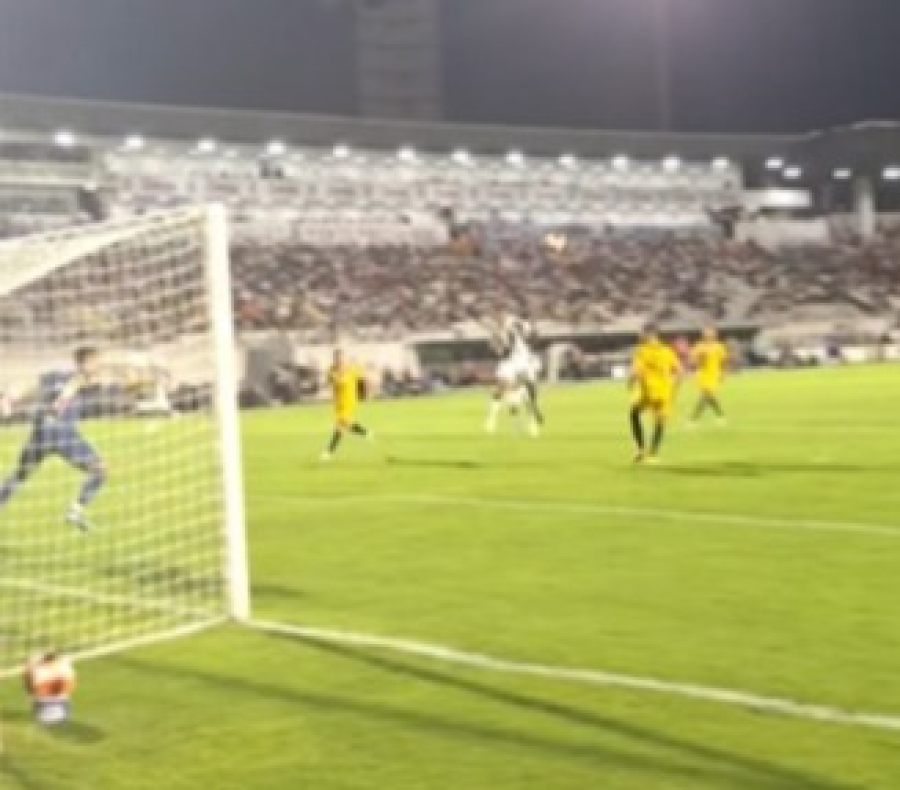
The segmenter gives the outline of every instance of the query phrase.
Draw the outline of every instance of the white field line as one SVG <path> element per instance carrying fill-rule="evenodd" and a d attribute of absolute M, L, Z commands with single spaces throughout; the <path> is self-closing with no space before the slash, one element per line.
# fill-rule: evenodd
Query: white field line
<path fill-rule="evenodd" d="M 164 631 L 133 637 L 112 642 L 106 645 L 76 653 L 70 657 L 76 661 L 92 660 L 105 657 L 113 654 L 175 640 L 196 634 L 227 622 L 228 618 L 223 616 L 213 618 Z M 7 668 L 0 671 L 0 678 L 16 677 L 21 675 L 22 667 L 11 669 Z"/>
<path fill-rule="evenodd" d="M 674 430 L 689 436 L 727 436 L 734 433 L 747 434 L 800 434 L 818 439 L 826 439 L 832 434 L 874 433 L 891 435 L 900 431 L 900 426 L 874 423 L 819 424 L 805 425 L 801 424 L 753 423 L 730 422 L 725 426 L 717 426 L 710 423 L 702 423 L 696 427 L 676 421 L 672 426 Z M 495 436 L 485 437 L 483 432 L 472 431 L 467 433 L 451 429 L 423 429 L 392 428 L 379 432 L 382 438 L 425 440 L 436 438 L 457 440 L 461 442 L 469 442 L 473 440 L 502 439 L 505 432 L 499 431 Z M 581 442 L 596 437 L 617 437 L 623 439 L 627 436 L 621 426 L 616 424 L 591 423 L 582 430 L 569 429 L 558 433 L 548 429 L 542 436 L 542 440 L 555 442 L 576 439 Z M 322 438 L 323 432 L 320 427 L 295 426 L 279 427 L 278 437 L 283 440 L 284 436 Z M 517 424 L 512 420 L 507 420 L 511 435 L 516 435 L 512 429 Z M 262 427 L 259 434 L 266 439 L 271 433 Z M 271 432 L 272 439 L 277 434 Z"/>
<path fill-rule="evenodd" d="M 248 501 L 270 501 L 314 507 L 338 507 L 350 504 L 381 503 L 403 505 L 424 505 L 517 511 L 532 513 L 538 512 L 595 516 L 608 518 L 657 520 L 686 524 L 699 524 L 773 530 L 791 530 L 869 535 L 900 540 L 900 525 L 755 515 L 744 513 L 712 512 L 633 507 L 585 502 L 555 501 L 427 494 L 381 494 L 322 497 L 284 494 L 250 495 Z"/>
<path fill-rule="evenodd" d="M 731 706 L 774 715 L 833 724 L 863 727 L 880 730 L 900 731 L 900 715 L 872 712 L 854 711 L 831 706 L 794 701 L 789 699 L 759 695 L 743 691 L 579 668 L 572 668 L 511 660 L 420 641 L 337 630 L 297 626 L 269 621 L 251 621 L 246 625 L 258 631 L 289 636 L 301 639 L 389 651 L 436 661 L 506 674 L 523 675 L 593 686 L 621 688 Z"/>

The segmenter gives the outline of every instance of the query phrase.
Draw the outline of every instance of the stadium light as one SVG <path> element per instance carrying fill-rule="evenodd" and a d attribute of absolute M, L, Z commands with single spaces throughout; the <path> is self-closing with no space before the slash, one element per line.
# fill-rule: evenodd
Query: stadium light
<path fill-rule="evenodd" d="M 893 166 L 886 168 L 883 172 L 883 178 L 888 181 L 900 181 L 900 167 Z"/>
<path fill-rule="evenodd" d="M 473 158 L 470 152 L 464 149 L 457 149 L 452 153 L 451 158 L 456 164 L 467 166 L 473 164 Z"/>
<path fill-rule="evenodd" d="M 134 134 L 126 137 L 123 146 L 126 151 L 137 151 L 142 150 L 145 146 L 145 141 L 142 136 Z"/>
<path fill-rule="evenodd" d="M 779 157 L 772 157 L 766 160 L 765 165 L 766 169 L 772 171 L 776 171 L 780 170 L 784 167 L 785 163 L 783 159 Z"/>
<path fill-rule="evenodd" d="M 784 168 L 783 173 L 784 178 L 788 180 L 797 180 L 801 178 L 803 174 L 802 168 L 798 166 L 789 166 Z"/>
<path fill-rule="evenodd" d="M 663 160 L 662 165 L 665 172 L 672 173 L 677 172 L 681 167 L 682 162 L 680 158 L 676 156 L 668 156 Z"/>
<path fill-rule="evenodd" d="M 273 157 L 279 157 L 285 155 L 287 148 L 286 144 L 283 141 L 275 139 L 277 140 L 272 140 L 267 144 L 266 151 L 267 155 Z"/>
<path fill-rule="evenodd" d="M 575 156 L 570 154 L 565 154 L 560 157 L 559 162 L 561 166 L 567 169 L 574 169 L 577 165 L 577 160 Z"/>
<path fill-rule="evenodd" d="M 507 163 L 515 167 L 520 167 L 524 165 L 525 161 L 524 154 L 518 150 L 512 150 L 507 154 L 506 159 Z"/>
<path fill-rule="evenodd" d="M 630 161 L 629 157 L 622 155 L 618 155 L 612 159 L 612 163 L 613 169 L 617 171 L 625 171 L 629 169 L 630 165 Z"/>
<path fill-rule="evenodd" d="M 848 168 L 838 168 L 833 171 L 833 178 L 836 180 L 850 180 L 853 174 L 852 170 Z"/>
<path fill-rule="evenodd" d="M 349 146 L 343 144 L 339 144 L 334 147 L 333 152 L 333 157 L 336 159 L 346 159 L 350 156 L 351 152 Z"/>
<path fill-rule="evenodd" d="M 713 169 L 720 171 L 724 171 L 730 168 L 731 163 L 727 158 L 723 157 L 718 157 L 713 160 L 712 165 Z"/>
<path fill-rule="evenodd" d="M 211 154 L 216 150 L 217 144 L 215 140 L 211 138 L 201 138 L 197 144 L 197 151 L 202 154 Z"/>
<path fill-rule="evenodd" d="M 397 155 L 399 160 L 406 163 L 413 163 L 417 161 L 418 155 L 414 148 L 408 146 L 404 146 L 399 150 Z"/>
<path fill-rule="evenodd" d="M 56 145 L 63 148 L 72 148 L 77 142 L 76 137 L 72 131 L 64 129 L 56 132 L 54 139 Z"/>

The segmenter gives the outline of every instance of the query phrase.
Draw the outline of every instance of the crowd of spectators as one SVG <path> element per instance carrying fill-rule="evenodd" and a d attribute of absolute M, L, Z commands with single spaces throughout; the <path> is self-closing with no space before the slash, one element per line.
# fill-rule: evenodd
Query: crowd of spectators
<path fill-rule="evenodd" d="M 893 314 L 900 306 L 900 233 L 895 232 L 864 242 L 850 239 L 828 246 L 783 247 L 777 250 L 708 236 L 636 238 L 572 238 L 562 251 L 537 242 L 505 242 L 486 253 L 477 248 L 424 250 L 399 247 L 316 248 L 289 244 L 242 243 L 233 250 L 236 321 L 241 331 L 276 328 L 299 330 L 325 339 L 338 330 L 365 339 L 396 339 L 412 333 L 446 332 L 501 311 L 524 313 L 535 319 L 587 329 L 625 318 L 694 324 L 705 321 L 771 324 L 801 318 L 806 313 L 849 317 Z"/>
<path fill-rule="evenodd" d="M 900 231 L 894 228 L 866 241 L 847 237 L 827 245 L 766 248 L 753 243 L 731 241 L 712 234 L 635 236 L 555 234 L 551 245 L 544 237 L 507 238 L 489 243 L 453 243 L 439 247 L 375 246 L 317 247 L 299 243 L 241 240 L 232 246 L 234 305 L 238 331 L 281 329 L 299 332 L 312 341 L 329 342 L 337 333 L 363 340 L 385 340 L 463 330 L 475 322 L 509 311 L 560 326 L 591 330 L 625 320 L 697 325 L 705 321 L 774 325 L 812 318 L 894 317 L 900 307 Z M 184 249 L 169 245 L 134 255 L 128 250 L 93 256 L 0 299 L 0 335 L 16 335 L 24 323 L 56 340 L 55 325 L 78 326 L 84 333 L 166 340 L 205 327 L 202 272 L 195 244 L 188 240 Z"/>

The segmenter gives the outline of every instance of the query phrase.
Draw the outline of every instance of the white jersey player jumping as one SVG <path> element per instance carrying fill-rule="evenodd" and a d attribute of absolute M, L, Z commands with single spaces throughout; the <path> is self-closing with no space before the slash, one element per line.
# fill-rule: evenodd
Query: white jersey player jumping
<path fill-rule="evenodd" d="M 493 329 L 493 343 L 501 358 L 496 371 L 496 387 L 491 400 L 485 428 L 490 433 L 496 430 L 498 418 L 505 402 L 514 413 L 524 402 L 527 406 L 530 419 L 529 430 L 532 435 L 538 435 L 544 420 L 538 401 L 537 383 L 541 365 L 530 345 L 534 335 L 533 327 L 528 321 L 512 316 L 504 316 Z"/>

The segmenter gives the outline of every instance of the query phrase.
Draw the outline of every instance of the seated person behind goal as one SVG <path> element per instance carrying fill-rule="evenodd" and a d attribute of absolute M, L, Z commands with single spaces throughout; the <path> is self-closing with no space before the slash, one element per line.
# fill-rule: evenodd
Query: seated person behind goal
<path fill-rule="evenodd" d="M 335 420 L 334 429 L 328 446 L 323 452 L 321 457 L 323 461 L 330 461 L 339 447 L 345 432 L 371 439 L 373 434 L 356 421 L 356 412 L 359 400 L 365 393 L 365 382 L 361 371 L 355 366 L 346 362 L 342 351 L 338 349 L 334 351 L 333 363 L 328 375 L 328 382 L 331 387 Z"/>
<path fill-rule="evenodd" d="M 75 688 L 75 671 L 71 661 L 65 656 L 52 651 L 34 656 L 26 668 L 23 680 L 27 692 L 32 700 L 33 712 L 37 721 L 42 724 L 54 724 L 66 721 L 70 713 L 70 699 Z"/>
<path fill-rule="evenodd" d="M 649 325 L 644 331 L 639 345 L 634 356 L 629 385 L 635 392 L 630 412 L 631 428 L 637 451 L 635 459 L 636 463 L 656 461 L 665 433 L 665 429 L 671 412 L 681 375 L 681 366 L 675 351 L 660 339 L 657 330 Z M 645 440 L 642 418 L 644 411 L 651 411 L 654 417 L 654 432 L 648 449 Z"/>

